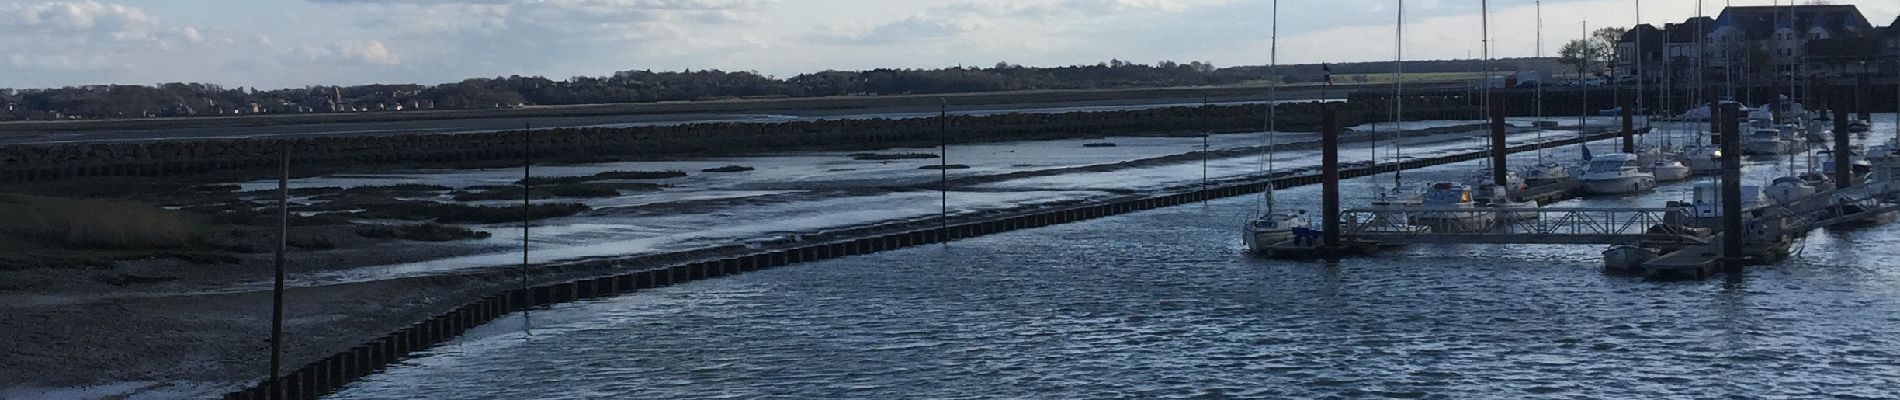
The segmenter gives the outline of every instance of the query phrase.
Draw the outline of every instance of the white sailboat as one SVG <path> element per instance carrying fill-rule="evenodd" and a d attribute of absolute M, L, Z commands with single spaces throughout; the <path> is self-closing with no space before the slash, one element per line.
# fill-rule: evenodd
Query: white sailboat
<path fill-rule="evenodd" d="M 1377 193 L 1371 203 L 1372 207 L 1384 210 L 1393 210 L 1392 218 L 1387 218 L 1378 226 L 1403 231 L 1413 231 L 1416 227 L 1407 226 L 1409 219 L 1400 210 L 1414 208 L 1422 203 L 1421 193 L 1406 190 L 1403 181 L 1403 171 L 1394 171 L 1394 185 L 1391 190 Z M 1397 11 L 1395 54 L 1395 70 L 1397 77 L 1394 81 L 1393 112 L 1394 131 L 1403 132 L 1402 125 L 1403 110 L 1404 44 L 1403 36 L 1405 23 L 1403 1 L 1399 1 Z M 1400 139 L 1392 141 L 1395 160 L 1403 160 L 1402 133 Z"/>
<path fill-rule="evenodd" d="M 1536 162 L 1526 168 L 1523 175 L 1527 183 L 1531 185 L 1543 185 L 1565 181 L 1572 178 L 1571 166 L 1547 158 L 1541 146 L 1537 150 Z M 1536 104 L 1538 123 L 1534 127 L 1537 131 L 1537 142 L 1543 143 L 1543 133 L 1547 126 L 1556 126 L 1556 121 L 1544 121 L 1545 115 L 1543 105 L 1543 84 L 1539 84 L 1536 89 Z M 1537 57 L 1543 58 L 1541 0 L 1537 4 Z"/>
<path fill-rule="evenodd" d="M 1312 225 L 1305 210 L 1279 210 L 1275 209 L 1274 186 L 1270 181 L 1264 191 L 1264 210 L 1256 217 L 1248 221 L 1242 228 L 1242 237 L 1249 250 L 1258 253 L 1266 252 L 1269 246 L 1293 240 L 1300 232 L 1310 230 Z M 1268 149 L 1266 155 L 1266 176 L 1273 176 L 1275 171 L 1275 148 L 1277 132 L 1277 103 L 1270 100 L 1277 100 L 1276 85 L 1268 85 L 1269 97 L 1267 120 Z M 1273 7 L 1273 30 L 1270 68 L 1277 68 L 1277 25 L 1278 9 L 1276 0 Z"/>

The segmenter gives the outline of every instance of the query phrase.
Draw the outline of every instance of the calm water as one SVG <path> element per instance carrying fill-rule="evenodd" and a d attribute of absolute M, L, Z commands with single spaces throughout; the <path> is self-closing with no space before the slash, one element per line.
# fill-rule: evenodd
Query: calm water
<path fill-rule="evenodd" d="M 520 314 L 348 388 L 335 399 L 370 399 L 412 397 L 487 399 L 548 398 L 1476 398 L 1893 398 L 1900 385 L 1900 245 L 1900 224 L 1865 230 L 1816 232 L 1790 262 L 1706 281 L 1661 283 L 1601 274 L 1599 247 L 1523 246 L 1419 246 L 1371 258 L 1329 263 L 1280 262 L 1244 256 L 1234 225 L 1255 206 L 1252 199 L 1234 199 L 879 254 L 796 266 L 535 311 L 527 332 Z M 1316 200 L 1317 186 L 1284 191 L 1282 199 Z M 1622 202 L 1648 204 L 1679 196 L 1667 191 Z"/>

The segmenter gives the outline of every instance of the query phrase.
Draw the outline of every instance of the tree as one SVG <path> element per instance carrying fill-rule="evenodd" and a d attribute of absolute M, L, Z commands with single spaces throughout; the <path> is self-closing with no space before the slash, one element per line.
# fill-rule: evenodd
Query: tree
<path fill-rule="evenodd" d="M 1596 47 L 1600 56 L 1599 65 L 1610 68 L 1610 75 L 1615 77 L 1614 64 L 1615 53 L 1618 44 L 1628 32 L 1628 28 L 1611 26 L 1598 29 L 1591 34 L 1592 45 Z"/>
<path fill-rule="evenodd" d="M 1578 39 L 1566 43 L 1559 51 L 1559 62 L 1575 69 L 1580 76 L 1586 76 L 1597 69 L 1597 63 L 1602 57 L 1601 48 L 1592 44 L 1591 40 Z"/>

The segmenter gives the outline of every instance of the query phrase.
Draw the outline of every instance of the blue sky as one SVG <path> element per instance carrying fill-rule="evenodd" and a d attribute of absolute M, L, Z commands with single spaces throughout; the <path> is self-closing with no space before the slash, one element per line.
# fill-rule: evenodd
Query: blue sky
<path fill-rule="evenodd" d="M 0 87 L 44 87 L 82 84 L 190 81 L 271 88 L 318 84 L 441 83 L 470 77 L 521 74 L 561 78 L 634 69 L 704 69 L 747 70 L 779 76 L 829 69 L 912 68 L 993 64 L 1000 61 L 1029 65 L 1064 65 L 1118 59 L 1141 62 L 1202 60 L 1223 66 L 1266 63 L 1271 1 L 1263 0 L 81 0 L 41 1 L 0 0 Z M 1281 0 L 1281 62 L 1294 63 L 1387 60 L 1393 58 L 1394 0 Z M 1479 54 L 1479 0 L 1407 0 L 1407 59 L 1460 58 Z M 1580 34 L 1580 22 L 1587 17 L 1593 26 L 1635 24 L 1635 0 L 1544 0 L 1546 54 Z M 1498 56 L 1530 56 L 1536 51 L 1534 0 L 1492 0 L 1493 28 Z M 1645 22 L 1679 21 L 1695 14 L 1695 0 L 1648 0 L 1641 5 Z M 1900 1 L 1857 2 L 1875 25 L 1886 25 L 1900 12 Z M 1703 1 L 1712 16 L 1724 5 L 1768 5 L 1770 0 Z"/>

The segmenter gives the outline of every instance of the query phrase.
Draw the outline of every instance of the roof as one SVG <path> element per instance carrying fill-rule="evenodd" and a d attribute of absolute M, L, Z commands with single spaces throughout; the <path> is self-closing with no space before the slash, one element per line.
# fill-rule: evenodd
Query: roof
<path fill-rule="evenodd" d="M 1618 43 L 1633 43 L 1640 39 L 1647 45 L 1657 45 L 1663 42 L 1664 32 L 1653 25 L 1649 24 L 1639 24 L 1624 34 Z"/>
<path fill-rule="evenodd" d="M 1665 29 L 1668 43 L 1692 43 L 1712 32 L 1716 27 L 1714 18 L 1704 17 L 1689 18 L 1682 23 L 1666 24 Z"/>
<path fill-rule="evenodd" d="M 1743 6 L 1726 8 L 1715 22 L 1717 27 L 1733 27 L 1743 30 L 1746 40 L 1765 40 L 1773 38 L 1776 31 L 1781 28 L 1791 27 L 1798 31 L 1807 31 L 1817 27 L 1834 33 L 1839 36 L 1848 36 L 1849 32 L 1871 33 L 1873 26 L 1854 5 L 1806 5 L 1802 6 Z"/>

